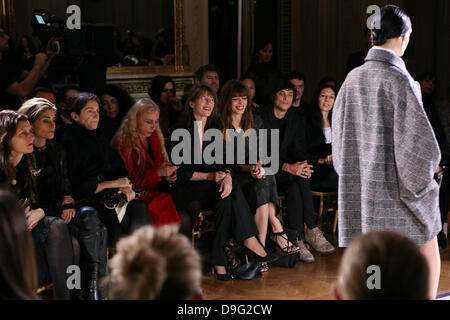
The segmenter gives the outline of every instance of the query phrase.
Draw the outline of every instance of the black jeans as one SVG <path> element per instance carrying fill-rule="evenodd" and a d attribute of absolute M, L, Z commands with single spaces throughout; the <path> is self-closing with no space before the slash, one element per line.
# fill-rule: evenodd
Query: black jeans
<path fill-rule="evenodd" d="M 287 228 L 293 229 L 298 231 L 301 239 L 304 228 L 304 223 L 306 223 L 308 230 L 317 227 L 316 219 L 315 217 L 313 203 L 309 180 L 295 176 L 281 170 L 276 176 L 278 190 L 280 195 L 284 195 L 286 200 L 287 212 Z"/>
<path fill-rule="evenodd" d="M 210 181 L 192 181 L 181 183 L 177 186 L 177 197 L 174 198 L 177 205 L 177 209 L 187 211 L 194 222 L 200 212 L 208 210 L 215 210 L 215 231 L 212 245 L 211 264 L 219 266 L 228 266 L 227 257 L 225 251 L 225 244 L 227 240 L 232 239 L 237 242 L 241 242 L 253 236 L 257 237 L 258 231 L 254 219 L 243 193 L 237 181 L 233 180 L 233 190 L 228 197 L 221 199 L 218 185 Z"/>
<path fill-rule="evenodd" d="M 145 225 L 151 224 L 147 203 L 144 201 L 139 199 L 135 199 L 129 202 L 123 220 L 119 222 L 116 211 L 111 209 L 107 209 L 103 204 L 99 204 L 95 207 L 98 211 L 100 220 L 106 227 L 108 231 L 108 248 L 114 248 L 117 242 L 121 237 L 129 235 L 135 230 Z"/>

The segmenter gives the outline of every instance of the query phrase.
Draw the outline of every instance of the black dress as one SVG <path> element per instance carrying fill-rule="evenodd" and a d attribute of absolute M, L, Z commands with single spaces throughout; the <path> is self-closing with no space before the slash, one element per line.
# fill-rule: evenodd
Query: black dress
<path fill-rule="evenodd" d="M 274 175 L 267 175 L 262 179 L 254 179 L 249 172 L 244 172 L 238 164 L 233 166 L 234 175 L 233 175 L 242 189 L 252 212 L 254 215 L 258 208 L 268 203 L 273 203 L 277 209 L 278 207 L 278 195 L 276 181 Z M 245 137 L 245 164 L 249 165 L 253 165 L 256 163 L 250 163 L 250 149 L 259 150 L 258 145 L 259 141 L 258 140 L 257 145 L 250 148 L 250 141 L 249 137 Z M 255 115 L 254 118 L 254 124 L 253 129 L 255 129 L 258 136 L 258 134 L 260 129 L 264 129 L 263 122 L 259 116 Z M 235 159 L 234 163 L 237 164 L 237 155 L 239 154 L 237 148 L 237 137 L 234 140 Z"/>
<path fill-rule="evenodd" d="M 200 212 L 207 210 L 214 210 L 216 214 L 215 217 L 215 233 L 212 247 L 211 264 L 219 266 L 227 266 L 228 263 L 224 248 L 227 240 L 233 239 L 237 242 L 241 242 L 248 238 L 259 235 L 257 230 L 252 214 L 242 191 L 235 179 L 233 177 L 233 189 L 230 195 L 222 200 L 219 191 L 220 186 L 212 181 L 190 181 L 195 171 L 204 173 L 231 170 L 231 167 L 221 164 L 206 164 L 202 156 L 201 163 L 195 164 L 194 153 L 190 147 L 188 149 L 190 159 L 189 163 L 177 163 L 172 159 L 173 164 L 180 166 L 177 172 L 177 179 L 174 200 L 179 211 L 187 211 L 194 222 Z M 175 127 L 178 129 L 187 129 L 190 135 L 191 142 L 191 146 L 194 146 L 194 133 L 198 138 L 198 133 L 194 131 L 193 122 L 191 123 L 190 117 L 186 117 Z M 205 128 L 205 131 L 211 128 L 220 129 L 219 122 L 213 119 Z M 205 141 L 202 147 L 203 152 L 210 143 Z M 173 148 L 175 144 L 170 145 Z"/>
<path fill-rule="evenodd" d="M 115 209 L 107 209 L 103 202 L 104 197 L 109 193 L 116 193 L 118 189 L 107 189 L 99 193 L 95 193 L 99 183 L 106 181 L 110 181 L 127 176 L 127 172 L 124 164 L 121 158 L 110 146 L 101 133 L 96 130 L 89 130 L 73 122 L 64 129 L 60 142 L 66 149 L 68 174 L 72 188 L 73 196 L 79 206 L 92 206 L 97 210 L 101 221 L 108 230 L 108 247 L 114 247 L 119 238 L 129 234 L 136 229 L 143 225 L 150 224 L 150 220 L 146 202 L 139 199 L 135 199 L 129 202 L 123 219 L 120 223 Z"/>

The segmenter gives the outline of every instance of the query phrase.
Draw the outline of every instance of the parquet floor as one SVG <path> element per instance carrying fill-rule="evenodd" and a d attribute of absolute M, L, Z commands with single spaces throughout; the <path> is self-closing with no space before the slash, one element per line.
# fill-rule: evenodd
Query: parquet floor
<path fill-rule="evenodd" d="M 331 290 L 332 283 L 336 280 L 338 268 L 344 249 L 339 248 L 332 255 L 326 256 L 322 256 L 311 250 L 316 260 L 314 263 L 310 264 L 299 262 L 291 269 L 276 267 L 271 267 L 267 273 L 263 274 L 262 278 L 249 281 L 235 280 L 228 282 L 220 282 L 214 276 L 209 273 L 203 277 L 203 287 L 205 299 L 210 300 L 331 300 L 333 297 Z M 441 275 L 439 289 L 439 294 L 450 292 L 450 240 L 448 248 L 441 251 Z M 326 238 L 330 239 L 329 234 Z"/>

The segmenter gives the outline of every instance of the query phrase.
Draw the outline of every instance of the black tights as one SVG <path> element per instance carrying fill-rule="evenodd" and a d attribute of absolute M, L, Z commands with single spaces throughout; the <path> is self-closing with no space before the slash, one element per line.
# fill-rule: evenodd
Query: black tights
<path fill-rule="evenodd" d="M 67 268 L 73 263 L 72 242 L 67 226 L 63 220 L 59 219 L 55 219 L 49 226 L 49 231 L 46 243 L 44 249 L 45 256 L 49 270 L 50 276 L 54 285 L 55 299 L 60 300 L 67 300 L 71 298 L 71 292 L 67 285 L 67 281 L 69 274 L 67 274 Z"/>

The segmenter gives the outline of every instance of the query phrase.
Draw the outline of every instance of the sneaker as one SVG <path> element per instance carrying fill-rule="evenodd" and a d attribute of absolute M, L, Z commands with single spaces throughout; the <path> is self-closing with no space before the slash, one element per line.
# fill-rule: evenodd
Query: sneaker
<path fill-rule="evenodd" d="M 311 263 L 315 261 L 314 257 L 311 253 L 307 248 L 303 240 L 300 241 L 299 240 L 297 244 L 299 248 L 298 254 L 299 252 L 299 260 L 306 263 Z"/>
<path fill-rule="evenodd" d="M 305 235 L 305 241 L 311 245 L 316 251 L 322 254 L 330 254 L 334 252 L 335 251 L 335 247 L 329 242 L 328 242 L 324 236 L 322 231 L 317 227 L 313 229 L 307 229 Z"/>

